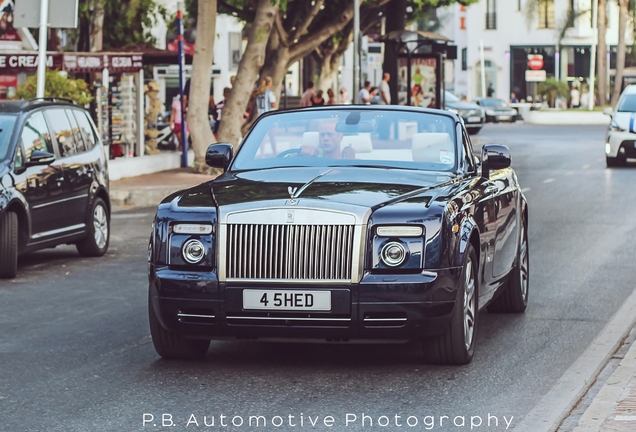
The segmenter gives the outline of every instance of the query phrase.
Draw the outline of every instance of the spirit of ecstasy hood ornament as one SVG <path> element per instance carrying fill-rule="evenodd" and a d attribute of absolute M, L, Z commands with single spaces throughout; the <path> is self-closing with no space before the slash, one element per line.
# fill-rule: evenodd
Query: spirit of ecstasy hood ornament
<path fill-rule="evenodd" d="M 297 200 L 302 192 L 309 186 L 314 182 L 320 178 L 334 170 L 330 169 L 325 171 L 309 181 L 305 184 L 299 189 L 296 187 L 288 186 L 288 192 L 291 198 L 288 202 L 289 204 L 294 205 L 297 203 Z"/>

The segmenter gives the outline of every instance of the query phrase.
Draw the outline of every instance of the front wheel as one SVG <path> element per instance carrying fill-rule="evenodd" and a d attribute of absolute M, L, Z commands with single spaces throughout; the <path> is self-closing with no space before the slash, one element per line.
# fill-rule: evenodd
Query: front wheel
<path fill-rule="evenodd" d="M 460 278 L 460 287 L 458 291 L 458 297 L 451 316 L 451 323 L 445 334 L 434 338 L 423 340 L 423 350 L 424 358 L 427 363 L 450 365 L 461 365 L 470 363 L 474 355 L 477 317 L 478 309 L 478 295 L 477 288 L 478 262 L 473 248 L 470 244 L 465 253 L 465 260 Z"/>
<path fill-rule="evenodd" d="M 93 203 L 90 210 L 86 237 L 75 245 L 80 255 L 88 257 L 96 257 L 103 256 L 107 251 L 109 243 L 109 236 L 110 232 L 109 228 L 110 220 L 107 206 L 102 198 L 96 198 Z"/>
<path fill-rule="evenodd" d="M 18 250 L 18 218 L 15 212 L 8 211 L 2 216 L 0 216 L 0 278 L 15 278 L 17 274 Z"/>
<path fill-rule="evenodd" d="M 169 359 L 194 360 L 203 358 L 209 349 L 210 340 L 188 339 L 174 332 L 172 332 L 164 328 L 159 321 L 149 295 L 148 304 L 149 322 L 152 340 L 156 351 L 162 358 Z"/>

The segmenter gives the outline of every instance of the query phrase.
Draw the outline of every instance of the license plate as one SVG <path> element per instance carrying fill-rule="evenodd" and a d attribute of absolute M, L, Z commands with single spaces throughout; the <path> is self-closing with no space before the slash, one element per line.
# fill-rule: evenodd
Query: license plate
<path fill-rule="evenodd" d="M 472 123 L 480 122 L 481 120 L 482 119 L 478 116 L 471 116 L 467 118 L 467 122 Z"/>
<path fill-rule="evenodd" d="M 510 120 L 511 118 L 511 116 L 507 115 L 501 115 L 500 117 L 499 115 L 499 120 Z"/>
<path fill-rule="evenodd" d="M 320 311 L 331 311 L 331 291 L 307 291 L 285 290 L 257 290 L 245 289 L 243 292 L 243 309 L 271 310 Z"/>

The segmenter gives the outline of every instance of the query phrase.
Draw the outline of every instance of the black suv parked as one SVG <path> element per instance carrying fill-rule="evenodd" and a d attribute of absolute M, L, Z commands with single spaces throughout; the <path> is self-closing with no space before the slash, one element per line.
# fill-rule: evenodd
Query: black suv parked
<path fill-rule="evenodd" d="M 79 253 L 84 256 L 103 256 L 107 250 L 109 242 L 110 206 L 108 191 L 108 170 L 104 149 L 89 114 L 82 108 L 69 101 L 49 98 L 24 101 L 8 101 L 0 103 L 0 278 L 11 278 L 16 276 L 18 255 L 40 249 L 54 247 L 59 244 L 75 244 Z"/>

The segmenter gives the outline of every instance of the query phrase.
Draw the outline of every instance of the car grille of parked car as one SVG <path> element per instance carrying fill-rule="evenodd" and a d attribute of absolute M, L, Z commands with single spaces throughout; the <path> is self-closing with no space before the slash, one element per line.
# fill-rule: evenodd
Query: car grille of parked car
<path fill-rule="evenodd" d="M 226 255 L 226 270 L 228 279 L 287 280 L 312 281 L 340 281 L 347 282 L 351 280 L 354 249 L 354 225 L 281 225 L 259 224 L 228 224 Z"/>

